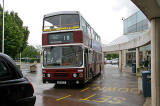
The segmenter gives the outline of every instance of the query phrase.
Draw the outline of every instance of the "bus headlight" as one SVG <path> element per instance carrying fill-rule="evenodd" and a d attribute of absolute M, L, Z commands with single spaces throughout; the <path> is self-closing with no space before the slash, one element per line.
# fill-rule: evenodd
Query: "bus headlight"
<path fill-rule="evenodd" d="M 50 77 L 50 74 L 47 74 L 47 77 Z"/>
<path fill-rule="evenodd" d="M 73 77 L 75 78 L 78 77 L 77 73 L 73 73 Z"/>

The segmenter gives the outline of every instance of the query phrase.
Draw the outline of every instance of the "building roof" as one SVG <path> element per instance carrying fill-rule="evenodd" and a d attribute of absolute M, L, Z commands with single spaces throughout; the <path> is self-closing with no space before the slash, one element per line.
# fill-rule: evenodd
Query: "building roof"
<path fill-rule="evenodd" d="M 119 37 L 108 44 L 105 46 L 109 46 L 116 45 L 128 42 L 141 36 L 145 34 L 143 33 L 146 33 L 146 31 L 142 31 L 144 32 L 139 32 L 126 34 Z"/>
<path fill-rule="evenodd" d="M 151 41 L 151 35 L 150 37 L 151 33 L 149 28 L 148 30 L 141 32 L 137 32 L 132 34 L 124 35 L 121 36 L 115 40 L 105 46 L 103 46 L 103 51 L 106 52 L 110 52 L 122 50 L 136 48 L 136 47 L 140 47 L 147 44 Z"/>

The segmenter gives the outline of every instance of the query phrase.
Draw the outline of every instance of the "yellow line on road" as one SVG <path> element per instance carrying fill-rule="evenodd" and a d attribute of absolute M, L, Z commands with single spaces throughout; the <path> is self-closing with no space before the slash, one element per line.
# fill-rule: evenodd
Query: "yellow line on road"
<path fill-rule="evenodd" d="M 70 97 L 72 95 L 68 95 L 63 97 L 62 97 L 58 99 L 55 100 L 58 101 L 59 101 L 66 98 Z"/>
<path fill-rule="evenodd" d="M 80 91 L 81 92 L 83 92 L 91 88 L 89 87 L 87 88 L 86 88 Z"/>
<path fill-rule="evenodd" d="M 97 86 L 97 84 L 93 84 L 92 86 Z"/>
<path fill-rule="evenodd" d="M 79 99 L 81 100 L 90 101 L 89 99 L 97 95 L 95 94 L 92 95 L 83 99 Z"/>

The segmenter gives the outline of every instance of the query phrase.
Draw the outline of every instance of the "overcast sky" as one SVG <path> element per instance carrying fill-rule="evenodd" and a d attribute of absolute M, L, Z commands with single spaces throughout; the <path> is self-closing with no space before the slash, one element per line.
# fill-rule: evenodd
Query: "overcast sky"
<path fill-rule="evenodd" d="M 83 16 L 87 21 L 95 30 L 101 37 L 103 45 L 104 44 L 106 44 L 112 41 L 123 34 L 123 24 L 122 17 L 126 18 L 137 11 L 138 10 L 134 4 L 129 0 L 4 0 L 5 2 L 5 10 L 12 11 L 12 10 L 18 13 L 18 14 L 23 21 L 25 26 L 28 26 L 29 28 L 30 33 L 29 37 L 28 42 L 30 45 L 41 45 L 42 25 L 43 15 L 46 14 L 59 11 L 80 11 Z M 0 2 L 2 5 L 2 0 Z"/>

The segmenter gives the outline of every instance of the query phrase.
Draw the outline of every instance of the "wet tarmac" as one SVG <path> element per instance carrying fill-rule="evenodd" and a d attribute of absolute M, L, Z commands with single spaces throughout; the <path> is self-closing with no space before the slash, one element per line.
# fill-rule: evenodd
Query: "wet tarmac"
<path fill-rule="evenodd" d="M 72 86 L 60 85 L 62 86 L 56 86 L 53 84 L 43 84 L 42 82 L 41 67 L 39 63 L 38 66 L 37 72 L 31 72 L 23 67 L 22 71 L 23 71 L 24 76 L 26 76 L 32 83 L 35 89 L 35 93 L 34 94 L 37 98 L 35 106 L 142 106 L 144 102 L 145 98 L 141 95 L 138 94 L 137 78 L 136 78 L 135 74 L 126 71 L 124 72 L 119 72 L 118 69 L 117 65 L 105 65 L 105 69 L 102 75 L 98 76 L 92 81 L 84 86 L 84 87 L 76 85 Z"/>

